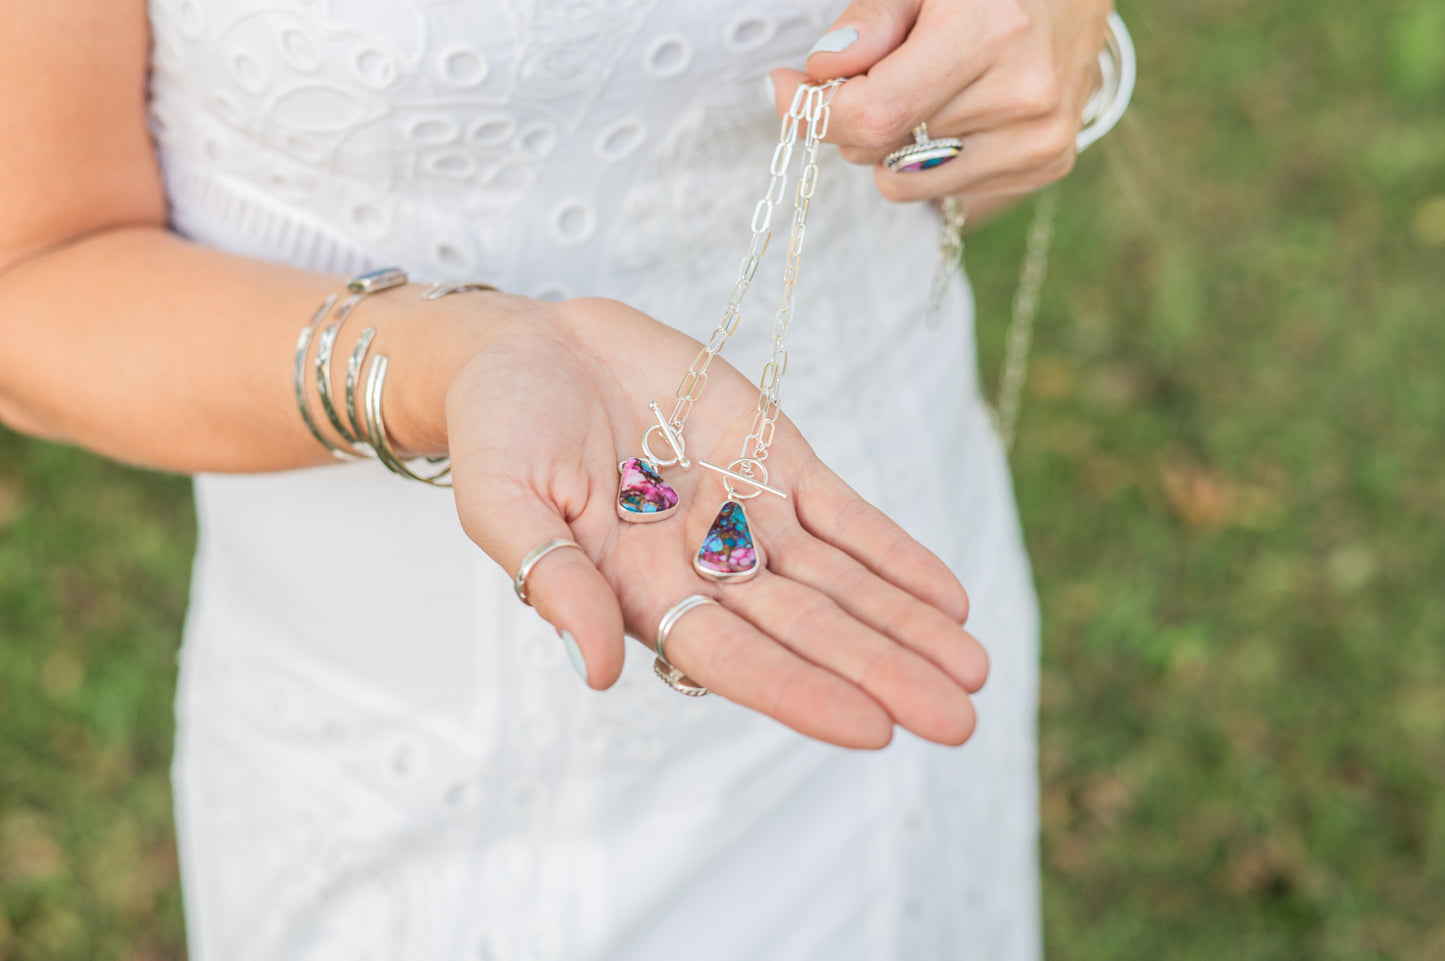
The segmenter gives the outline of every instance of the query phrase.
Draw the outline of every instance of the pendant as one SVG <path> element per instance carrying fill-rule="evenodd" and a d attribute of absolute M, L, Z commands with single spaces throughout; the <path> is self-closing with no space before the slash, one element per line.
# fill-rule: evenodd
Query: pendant
<path fill-rule="evenodd" d="M 753 539 L 743 504 L 730 498 L 722 505 L 693 560 L 695 569 L 704 576 L 717 580 L 741 582 L 753 577 L 763 564 L 762 548 Z"/>
<path fill-rule="evenodd" d="M 725 467 L 701 460 L 700 465 L 721 475 L 727 496 L 693 559 L 694 568 L 702 575 L 715 580 L 741 582 L 750 579 L 765 563 L 762 546 L 754 540 L 742 501 L 766 492 L 785 499 L 789 496 L 783 491 L 769 485 L 767 467 L 757 458 L 740 458 Z M 739 482 L 750 489 L 745 494 L 736 488 Z"/>
<path fill-rule="evenodd" d="M 656 401 L 648 405 L 659 423 L 644 431 L 641 443 L 642 455 L 625 459 L 619 465 L 620 476 L 616 509 L 620 519 L 636 523 L 647 523 L 662 520 L 674 513 L 679 503 L 679 495 L 661 477 L 658 469 L 676 464 L 688 471 L 692 465 L 685 455 L 685 444 L 682 437 L 663 416 Z M 660 433 L 672 449 L 674 456 L 670 459 L 661 459 L 650 449 L 650 441 L 654 432 Z"/>
<path fill-rule="evenodd" d="M 656 468 L 647 460 L 641 457 L 631 457 L 619 463 L 620 478 L 617 502 L 617 513 L 621 519 L 641 523 L 653 522 L 664 519 L 675 512 L 679 503 L 679 495 L 661 477 Z"/>

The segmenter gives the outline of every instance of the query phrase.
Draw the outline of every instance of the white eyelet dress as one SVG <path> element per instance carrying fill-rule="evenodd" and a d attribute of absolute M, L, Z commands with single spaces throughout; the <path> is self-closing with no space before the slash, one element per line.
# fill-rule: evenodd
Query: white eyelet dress
<path fill-rule="evenodd" d="M 797 298 L 785 408 L 830 466 L 954 566 L 974 601 L 969 625 L 990 651 L 992 671 L 971 743 L 948 750 L 900 733 L 884 752 L 852 752 L 821 745 L 719 697 L 683 698 L 651 676 L 651 654 L 635 643 L 617 687 L 592 693 L 574 675 L 554 632 L 511 594 L 510 580 L 461 533 L 449 493 L 398 479 L 373 462 L 269 475 L 197 477 L 200 540 L 181 664 L 174 777 L 185 903 L 192 961 L 926 961 L 1036 961 L 1040 957 L 1035 752 L 1037 612 L 1004 457 L 978 395 L 968 290 L 959 282 L 943 325 L 924 324 L 938 224 L 928 205 L 890 205 L 877 196 L 868 170 L 845 164 L 826 146 Z M 153 0 L 152 121 L 177 232 L 216 249 L 345 275 L 396 263 L 420 279 L 477 278 L 534 298 L 613 297 L 704 339 L 722 314 L 779 128 L 762 79 L 775 66 L 797 65 L 843 6 L 832 0 Z M 775 243 L 726 358 L 746 372 L 762 367 L 783 266 Z"/>

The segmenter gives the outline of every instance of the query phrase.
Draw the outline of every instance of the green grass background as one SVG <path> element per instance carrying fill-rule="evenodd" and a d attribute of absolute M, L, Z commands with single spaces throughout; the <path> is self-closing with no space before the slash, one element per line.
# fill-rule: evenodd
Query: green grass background
<path fill-rule="evenodd" d="M 1066 183 L 1014 464 L 1045 614 L 1042 744 L 1045 906 L 1049 958 L 1061 961 L 1445 958 L 1445 462 L 1445 5 L 1428 2 L 1198 0 L 1124 9 L 1140 49 L 1141 85 L 1127 123 L 1084 159 Z M 0 959 L 172 959 L 184 954 L 167 782 L 174 661 L 194 534 L 185 481 L 140 473 L 0 432 Z M 1028 213 L 1023 209 L 971 237 L 966 255 L 979 290 L 986 377 L 997 364 Z"/>

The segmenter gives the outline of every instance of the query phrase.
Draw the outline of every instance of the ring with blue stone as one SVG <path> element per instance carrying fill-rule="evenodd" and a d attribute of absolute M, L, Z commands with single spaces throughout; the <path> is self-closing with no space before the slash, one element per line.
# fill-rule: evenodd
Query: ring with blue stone
<path fill-rule="evenodd" d="M 895 172 L 917 172 L 931 169 L 948 162 L 960 154 L 963 148 L 963 140 L 955 137 L 933 139 L 929 137 L 927 123 L 921 123 L 913 132 L 915 143 L 890 153 L 883 161 L 884 165 Z"/>

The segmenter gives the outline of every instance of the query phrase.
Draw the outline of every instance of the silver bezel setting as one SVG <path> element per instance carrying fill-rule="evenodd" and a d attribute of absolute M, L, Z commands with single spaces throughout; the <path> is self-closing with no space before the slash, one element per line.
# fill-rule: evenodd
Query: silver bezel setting
<path fill-rule="evenodd" d="M 660 472 L 655 464 L 646 457 L 624 459 L 618 463 L 619 479 L 618 493 L 614 500 L 615 508 L 619 518 L 630 523 L 645 524 L 664 520 L 676 513 L 682 504 L 680 495 L 677 503 L 671 507 L 660 511 L 642 512 L 629 510 L 622 505 L 621 498 L 621 478 L 628 459 L 637 459 L 648 465 L 661 478 Z"/>
<path fill-rule="evenodd" d="M 745 506 L 739 501 L 730 497 L 724 504 L 735 503 L 742 512 L 752 540 L 754 555 L 754 565 L 745 571 L 729 572 L 715 571 L 703 566 L 701 562 L 701 547 L 693 553 L 693 565 L 696 572 L 704 577 L 717 582 L 734 584 L 746 582 L 756 576 L 759 570 L 765 566 L 765 555 L 760 540 L 753 534 L 751 524 L 747 517 Z"/>
<path fill-rule="evenodd" d="M 959 138 L 942 138 L 935 140 L 926 139 L 890 153 L 884 160 L 884 165 L 895 172 L 906 172 L 913 173 L 926 171 L 905 171 L 901 168 L 935 159 L 941 160 L 935 167 L 941 166 L 959 155 L 963 148 L 963 141 Z"/>

